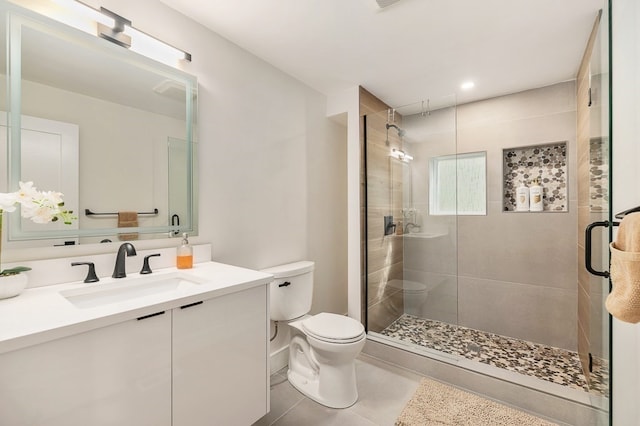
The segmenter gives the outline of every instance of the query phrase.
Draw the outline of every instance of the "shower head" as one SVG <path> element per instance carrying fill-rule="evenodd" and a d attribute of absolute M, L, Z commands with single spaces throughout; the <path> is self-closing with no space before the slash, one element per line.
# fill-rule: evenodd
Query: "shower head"
<path fill-rule="evenodd" d="M 404 137 L 406 133 L 406 131 L 400 128 L 397 125 L 388 123 L 387 122 L 386 127 L 387 130 L 392 127 L 396 129 L 399 137 Z"/>

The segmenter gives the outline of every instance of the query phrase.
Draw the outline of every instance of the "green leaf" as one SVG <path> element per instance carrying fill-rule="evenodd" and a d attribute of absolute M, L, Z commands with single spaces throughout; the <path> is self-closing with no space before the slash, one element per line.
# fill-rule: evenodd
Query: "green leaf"
<path fill-rule="evenodd" d="M 31 268 L 29 267 L 19 266 L 12 268 L 3 270 L 0 272 L 0 276 L 4 276 L 15 275 L 19 274 L 19 273 L 31 270 Z"/>

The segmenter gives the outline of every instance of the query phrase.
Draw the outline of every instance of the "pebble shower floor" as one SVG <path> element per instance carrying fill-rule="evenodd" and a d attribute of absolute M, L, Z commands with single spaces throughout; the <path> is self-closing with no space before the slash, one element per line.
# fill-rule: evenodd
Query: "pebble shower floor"
<path fill-rule="evenodd" d="M 578 354 L 570 351 L 476 330 L 464 327 L 404 314 L 384 330 L 380 334 L 429 349 L 433 349 L 448 354 L 455 355 L 536 378 L 601 396 L 607 396 L 608 368 L 601 359 L 594 358 L 591 388 L 587 384 L 586 379 L 582 372 Z"/>

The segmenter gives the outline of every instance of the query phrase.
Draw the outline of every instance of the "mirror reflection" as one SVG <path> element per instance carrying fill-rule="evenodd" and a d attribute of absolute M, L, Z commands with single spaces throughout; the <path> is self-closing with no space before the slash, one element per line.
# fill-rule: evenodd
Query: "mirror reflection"
<path fill-rule="evenodd" d="M 49 19 L 11 6 L 2 13 L 8 15 L 9 35 L 6 45 L 10 55 L 6 72 L 11 94 L 1 107 L 9 113 L 0 124 L 6 127 L 9 144 L 8 158 L 3 158 L 9 170 L 9 181 L 2 186 L 15 191 L 19 181 L 32 181 L 40 190 L 55 190 L 64 193 L 65 206 L 75 212 L 79 220 L 71 227 L 53 224 L 35 226 L 17 216 L 9 218 L 9 243 L 17 247 L 47 246 L 61 244 L 95 243 L 105 240 L 164 238 L 195 230 L 193 200 L 194 121 L 197 83 L 195 77 Z"/>

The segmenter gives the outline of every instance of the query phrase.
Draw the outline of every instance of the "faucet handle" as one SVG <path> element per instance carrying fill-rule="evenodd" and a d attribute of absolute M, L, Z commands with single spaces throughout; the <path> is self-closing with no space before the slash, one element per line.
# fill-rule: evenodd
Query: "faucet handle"
<path fill-rule="evenodd" d="M 141 269 L 140 274 L 148 274 L 152 273 L 152 271 L 149 264 L 149 258 L 152 257 L 161 256 L 161 254 L 159 253 L 156 253 L 145 256 L 144 258 L 142 270 Z"/>
<path fill-rule="evenodd" d="M 93 262 L 73 262 L 72 261 L 71 266 L 86 265 L 88 265 L 88 272 L 86 278 L 84 279 L 84 283 L 91 283 L 100 281 L 95 272 L 95 267 Z"/>

